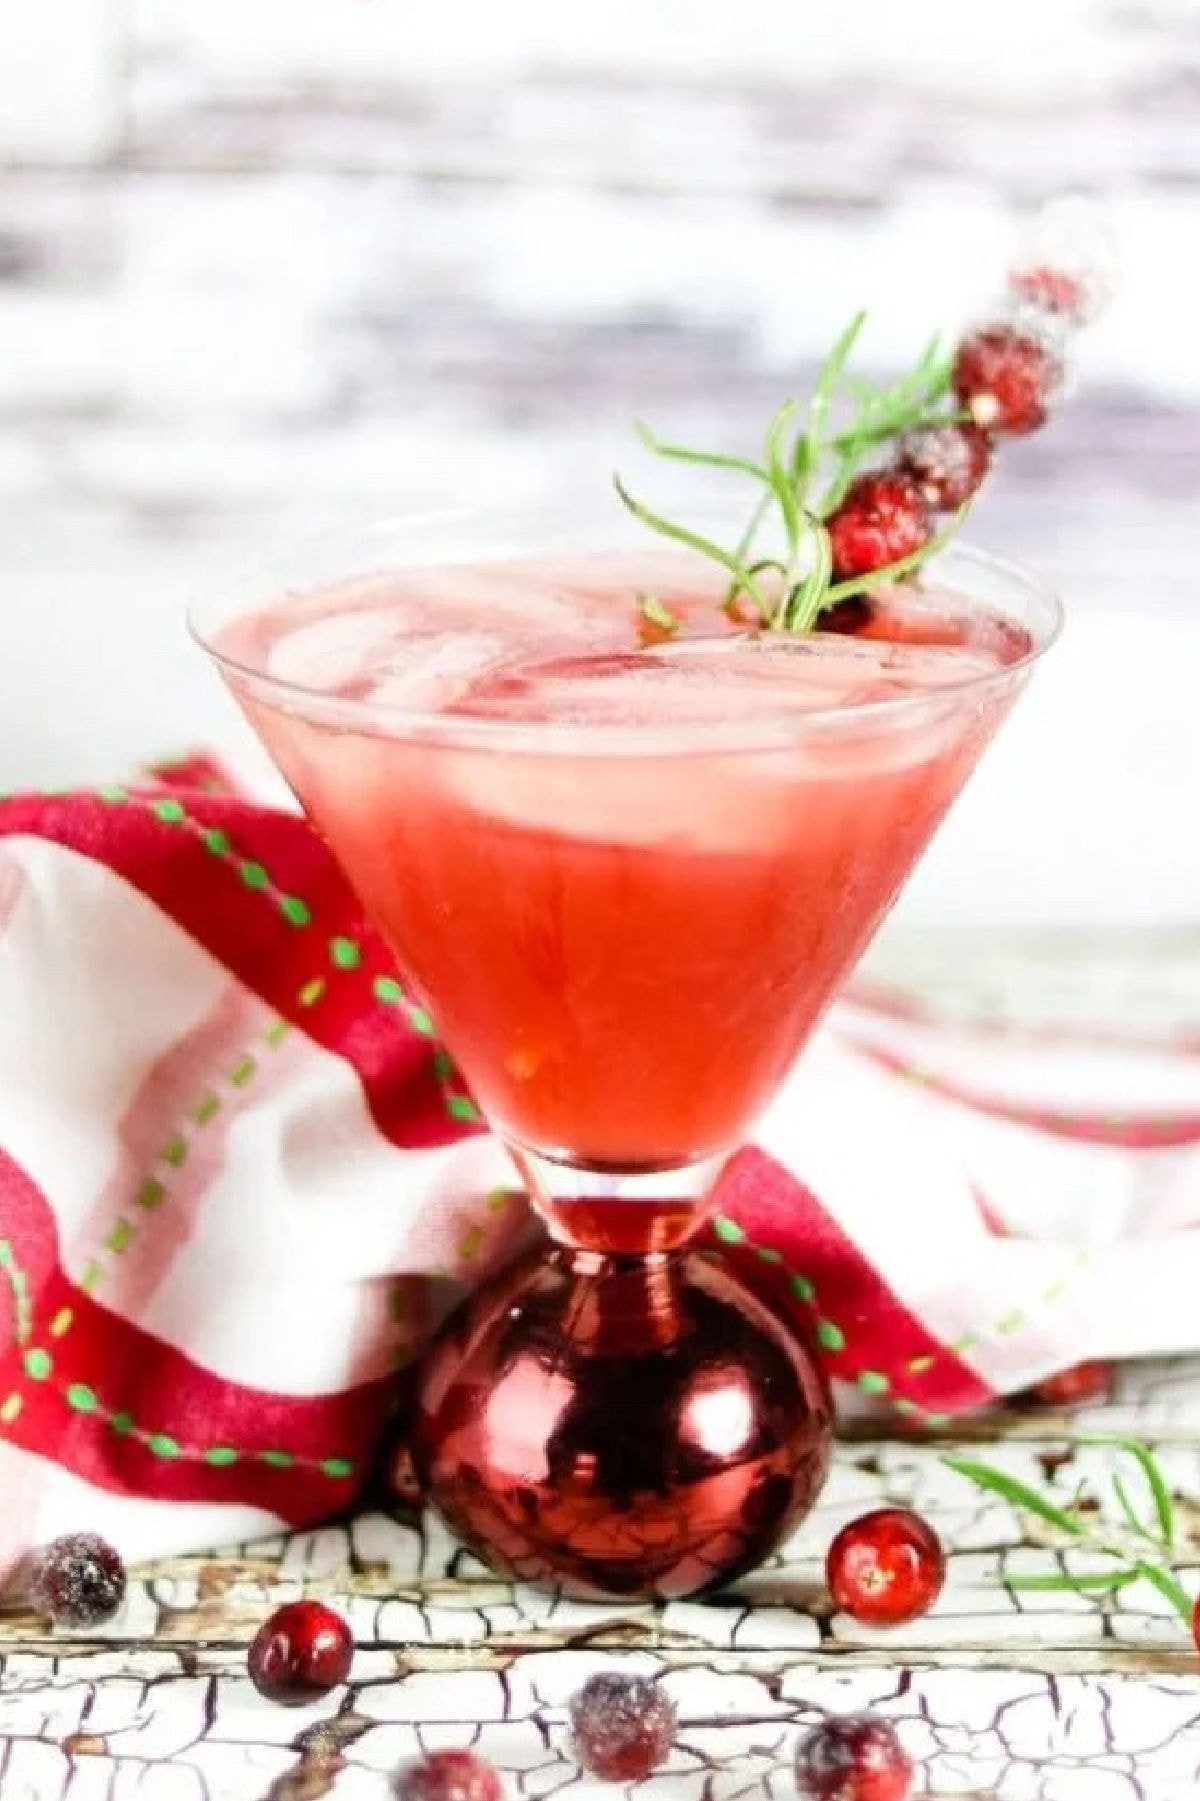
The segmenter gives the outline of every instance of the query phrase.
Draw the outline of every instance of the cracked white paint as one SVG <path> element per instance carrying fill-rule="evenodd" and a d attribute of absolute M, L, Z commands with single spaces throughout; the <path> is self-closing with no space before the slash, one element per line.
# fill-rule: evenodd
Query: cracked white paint
<path fill-rule="evenodd" d="M 1138 1677 L 1122 1673 L 1057 1675 L 1035 1671 L 816 1667 L 766 1657 L 751 1672 L 714 1665 L 672 1671 L 662 1657 L 611 1654 L 586 1658 L 586 1668 L 632 1668 L 662 1674 L 681 1714 L 677 1745 L 662 1772 L 627 1792 L 638 1801 L 688 1801 L 705 1793 L 719 1800 L 789 1793 L 791 1760 L 798 1737 L 827 1711 L 871 1710 L 894 1722 L 928 1792 L 1069 1801 L 1097 1794 L 1125 1801 L 1184 1801 L 1200 1775 L 1200 1699 L 1194 1672 Z M 471 1743 L 502 1770 L 514 1797 L 565 1793 L 585 1801 L 615 1792 L 580 1776 L 571 1755 L 562 1702 L 583 1673 L 575 1654 L 561 1653 L 570 1682 L 545 1684 L 546 1656 L 510 1663 L 507 1694 L 498 1671 L 485 1681 L 471 1669 L 413 1672 L 381 1687 L 352 1685 L 335 1705 L 360 1730 L 346 1739 L 334 1795 L 383 1795 L 382 1778 L 423 1749 Z M 289 1713 L 269 1709 L 232 1676 L 212 1678 L 208 1719 L 197 1714 L 191 1679 L 173 1676 L 150 1691 L 122 1691 L 121 1723 L 107 1728 L 108 1752 L 75 1754 L 75 1770 L 104 1770 L 113 1792 L 195 1794 L 209 1801 L 233 1801 L 268 1794 L 270 1781 L 289 1766 L 288 1741 L 323 1709 Z M 62 1723 L 64 1663 L 46 1657 L 25 1672 L 45 1706 L 41 1732 L 33 1715 L 16 1713 L 6 1692 L 0 1728 L 5 1740 L 4 1801 L 107 1792 L 95 1781 L 66 1788 L 71 1756 L 50 1740 Z M 163 1720 L 173 1720 L 174 1761 L 154 1763 L 149 1737 Z M 535 1676 L 522 1681 L 522 1664 L 539 1663 Z"/>
<path fill-rule="evenodd" d="M 827 1710 L 876 1709 L 895 1721 L 928 1793 L 1051 1801 L 1193 1801 L 1200 1778 L 1200 1670 L 1183 1627 L 1154 1589 L 1140 1582 L 1115 1596 L 1009 1593 L 1002 1575 L 1092 1570 L 1098 1560 L 1086 1547 L 1057 1548 L 1043 1528 L 945 1470 L 941 1445 L 881 1440 L 843 1444 L 823 1503 L 771 1563 L 715 1601 L 632 1606 L 580 1602 L 486 1575 L 430 1520 L 418 1526 L 375 1515 L 210 1557 L 181 1558 L 136 1575 L 112 1644 L 39 1638 L 28 1615 L 0 1617 L 0 1793 L 5 1801 L 293 1801 L 328 1793 L 340 1801 L 385 1801 L 390 1771 L 423 1750 L 472 1743 L 504 1772 L 512 1801 L 562 1795 L 593 1801 L 616 1792 L 582 1779 L 572 1760 L 564 1712 L 570 1696 L 594 1670 L 618 1667 L 662 1678 L 682 1721 L 671 1762 L 625 1801 L 794 1801 L 790 1761 L 798 1734 Z M 876 1504 L 914 1499 L 941 1533 L 950 1558 L 947 1588 L 932 1614 L 888 1634 L 829 1611 L 820 1579 L 824 1549 L 840 1522 Z M 245 1675 L 244 1645 L 272 1605 L 303 1592 L 327 1596 L 350 1620 L 358 1643 L 349 1686 L 304 1710 L 278 1710 L 260 1699 Z M 1133 1432 L 1154 1421 L 1162 1464 L 1182 1493 L 1200 1494 L 1200 1368 L 1170 1364 L 1127 1373 L 1102 1425 Z M 1034 1484 L 1044 1480 L 1043 1457 L 1069 1449 L 1050 1415 L 996 1419 L 997 1441 L 973 1449 Z M 1069 1488 L 1084 1473 L 1103 1483 L 1116 1452 L 1078 1443 L 1057 1478 Z M 1184 1507 L 1183 1582 L 1200 1588 L 1200 1545 Z M 340 1762 L 303 1750 L 304 1735 L 320 1725 L 339 1735 Z M 1096 1411 L 1070 1422 L 1077 1438 L 1097 1424 Z M 129 1619 L 145 1622 L 145 1641 L 127 1642 Z"/>

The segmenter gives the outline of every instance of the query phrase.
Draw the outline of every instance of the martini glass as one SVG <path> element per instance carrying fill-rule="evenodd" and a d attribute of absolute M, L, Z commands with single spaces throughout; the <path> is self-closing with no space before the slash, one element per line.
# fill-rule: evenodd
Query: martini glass
<path fill-rule="evenodd" d="M 944 551 L 918 591 L 892 590 L 854 634 L 751 635 L 726 618 L 713 566 L 610 520 L 600 529 L 535 518 L 439 516 L 325 542 L 249 577 L 193 617 L 195 631 L 392 949 L 410 994 L 427 1008 L 549 1232 L 544 1247 L 474 1295 L 447 1323 L 426 1361 L 407 1441 L 424 1493 L 463 1541 L 496 1568 L 592 1594 L 676 1596 L 721 1584 L 762 1561 L 812 1503 L 826 1475 L 831 1435 L 830 1395 L 807 1343 L 726 1269 L 693 1247 L 722 1168 L 752 1129 L 1058 628 L 1056 603 L 1019 573 L 969 550 Z M 649 646 L 637 596 L 652 591 L 688 622 L 680 636 Z"/>

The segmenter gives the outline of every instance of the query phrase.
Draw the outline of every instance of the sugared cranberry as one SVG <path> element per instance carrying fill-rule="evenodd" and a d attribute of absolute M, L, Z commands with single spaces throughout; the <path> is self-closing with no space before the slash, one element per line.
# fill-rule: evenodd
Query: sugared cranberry
<path fill-rule="evenodd" d="M 1062 366 L 1048 345 L 1005 325 L 996 325 L 971 333 L 959 346 L 954 365 L 954 390 L 976 424 L 985 430 L 1017 434 L 1030 433 L 1045 421 L 1048 405 L 1062 380 Z"/>
<path fill-rule="evenodd" d="M 675 1708 L 664 1690 L 646 1678 L 609 1672 L 593 1675 L 569 1703 L 569 1715 L 576 1758 L 583 1768 L 602 1779 L 612 1781 L 637 1781 L 651 1774 L 666 1758 L 674 1741 L 677 1722 Z"/>
<path fill-rule="evenodd" d="M 868 1714 L 830 1717 L 808 1733 L 798 1747 L 795 1763 L 796 1783 L 801 1795 L 814 1801 L 905 1801 L 913 1781 L 913 1766 L 889 1723 Z"/>
<path fill-rule="evenodd" d="M 1120 246 L 1106 210 L 1081 194 L 1053 200 L 1031 223 L 1009 277 L 1009 291 L 1017 303 L 1072 327 L 1083 326 L 1097 317 L 1114 294 L 1121 259 Z"/>
<path fill-rule="evenodd" d="M 1080 1363 L 1041 1380 L 1029 1390 L 1029 1398 L 1040 1405 L 1057 1408 L 1070 1408 L 1092 1402 L 1103 1402 L 1109 1398 L 1115 1371 L 1113 1363 L 1107 1360 L 1094 1360 Z"/>
<path fill-rule="evenodd" d="M 490 1764 L 470 1751 L 448 1749 L 428 1753 L 425 1757 L 402 1768 L 396 1775 L 393 1785 L 398 1801 L 503 1801 L 504 1791 L 500 1777 Z"/>
<path fill-rule="evenodd" d="M 267 1698 L 284 1705 L 302 1705 L 313 1701 L 347 1679 L 353 1655 L 353 1639 L 349 1626 L 339 1614 L 317 1600 L 301 1600 L 282 1605 L 265 1622 L 252 1641 L 247 1656 L 249 1674 L 257 1690 Z"/>
<path fill-rule="evenodd" d="M 932 534 L 927 508 L 916 483 L 908 475 L 897 472 L 871 472 L 857 477 L 827 522 L 835 581 L 872 573 L 921 549 Z"/>
<path fill-rule="evenodd" d="M 883 1508 L 868 1513 L 846 1525 L 835 1537 L 826 1558 L 827 1583 L 837 1605 L 863 1623 L 882 1626 L 900 1625 L 927 1611 L 941 1592 L 945 1576 L 945 1558 L 939 1538 L 930 1526 L 914 1512 L 901 1508 Z"/>
<path fill-rule="evenodd" d="M 92 1533 L 62 1535 L 34 1553 L 29 1573 L 28 1596 L 33 1609 L 57 1626 L 80 1629 L 100 1625 L 118 1613 L 125 1594 L 126 1574 L 120 1555 L 102 1538 Z"/>
<path fill-rule="evenodd" d="M 1063 319 L 1075 326 L 1087 324 L 1102 309 L 1107 296 L 1108 284 L 1097 271 L 1067 268 L 1041 263 L 1016 269 L 1009 275 L 1009 290 L 1018 301 Z"/>
<path fill-rule="evenodd" d="M 978 489 L 987 475 L 991 458 L 990 442 L 984 431 L 970 422 L 949 422 L 909 431 L 901 440 L 899 448 L 899 466 L 914 479 L 926 504 L 935 511 L 952 511 L 964 505 Z"/>

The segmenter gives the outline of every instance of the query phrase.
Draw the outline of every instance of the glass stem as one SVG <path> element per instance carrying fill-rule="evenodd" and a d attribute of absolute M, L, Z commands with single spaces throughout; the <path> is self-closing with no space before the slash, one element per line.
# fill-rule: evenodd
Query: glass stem
<path fill-rule="evenodd" d="M 528 1193 L 554 1239 L 565 1246 L 611 1256 L 645 1256 L 677 1249 L 690 1239 L 707 1218 L 712 1191 L 726 1157 L 722 1154 L 691 1163 L 652 1170 L 588 1166 L 559 1161 L 510 1143 L 509 1148 Z"/>

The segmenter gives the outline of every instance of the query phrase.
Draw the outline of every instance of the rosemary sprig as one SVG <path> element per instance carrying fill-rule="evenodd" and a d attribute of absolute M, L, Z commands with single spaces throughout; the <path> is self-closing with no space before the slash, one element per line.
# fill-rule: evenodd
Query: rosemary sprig
<path fill-rule="evenodd" d="M 1191 1630 L 1196 1603 L 1177 1579 L 1175 1511 L 1170 1489 L 1150 1448 L 1135 1439 L 1108 1435 L 1083 1438 L 1076 1443 L 1117 1448 L 1134 1461 L 1145 1483 L 1144 1505 L 1136 1505 L 1120 1472 L 1112 1472 L 1111 1486 L 1120 1520 L 1104 1507 L 1104 1496 L 1094 1496 L 1099 1512 L 1082 1511 L 1083 1492 L 1062 1503 L 1055 1498 L 1053 1488 L 1044 1493 L 991 1464 L 971 1458 L 948 1456 L 942 1460 L 947 1467 L 1049 1525 L 1071 1543 L 1113 1559 L 1113 1568 L 1105 1571 L 1004 1577 L 1011 1591 L 1100 1593 L 1115 1592 L 1139 1580 L 1147 1580 L 1170 1604 Z"/>
<path fill-rule="evenodd" d="M 746 526 L 732 550 L 635 499 L 619 476 L 614 476 L 615 489 L 626 508 L 653 532 L 691 548 L 722 567 L 730 578 L 723 605 L 736 618 L 747 601 L 761 627 L 792 632 L 809 632 L 825 609 L 850 596 L 910 576 L 958 530 L 963 514 L 918 551 L 854 580 L 834 583 L 826 521 L 841 503 L 861 466 L 883 443 L 908 429 L 959 417 L 948 405 L 951 366 L 936 337 L 929 342 L 910 371 L 890 384 L 874 384 L 849 376 L 849 362 L 868 317 L 860 310 L 843 330 L 819 371 L 806 409 L 788 400 L 766 427 L 761 457 L 726 454 L 665 441 L 640 421 L 636 427 L 643 446 L 662 459 L 740 476 L 760 489 Z M 641 596 L 643 618 L 662 628 L 647 608 L 653 597 Z M 769 524 L 774 525 L 770 544 L 762 541 Z"/>
<path fill-rule="evenodd" d="M 760 481 L 766 481 L 766 472 L 762 466 L 750 459 L 732 455 L 704 451 L 690 447 L 668 443 L 662 440 L 643 421 L 635 421 L 635 430 L 644 447 L 665 459 L 695 465 L 744 473 Z"/>
<path fill-rule="evenodd" d="M 614 475 L 614 485 L 621 500 L 631 513 L 656 533 L 682 544 L 721 564 L 733 576 L 738 592 L 750 596 L 764 622 L 771 617 L 771 610 L 757 583 L 753 570 L 735 553 L 728 552 L 714 541 L 655 512 L 638 500 L 624 487 L 619 476 Z"/>
<path fill-rule="evenodd" d="M 880 443 L 928 422 L 935 411 L 943 421 L 960 417 L 958 409 L 945 414 L 939 410 L 950 388 L 952 359 L 942 353 L 939 335 L 928 342 L 914 369 L 888 388 L 872 389 L 856 383 L 860 411 L 851 427 L 834 440 L 832 447 L 840 462 L 821 504 L 825 517 L 839 505 L 860 465 Z"/>
<path fill-rule="evenodd" d="M 867 315 L 864 309 L 856 313 L 835 343 L 818 374 L 810 407 L 807 427 L 802 442 L 798 445 L 795 459 L 797 474 L 801 481 L 810 480 L 819 467 L 824 446 L 824 433 L 829 411 L 850 355 L 866 323 Z"/>

